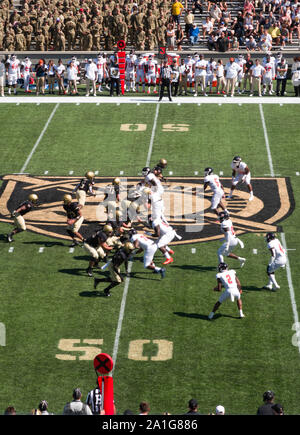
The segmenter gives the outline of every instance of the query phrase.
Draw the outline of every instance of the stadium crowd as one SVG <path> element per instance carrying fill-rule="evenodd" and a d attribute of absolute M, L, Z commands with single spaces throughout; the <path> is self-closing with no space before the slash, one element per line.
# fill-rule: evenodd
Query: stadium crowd
<path fill-rule="evenodd" d="M 205 44 L 210 50 L 225 51 L 229 49 L 237 50 L 243 46 L 250 50 L 268 50 L 275 46 L 283 47 L 292 43 L 293 38 L 300 39 L 300 6 L 298 0 L 246 0 L 238 2 L 231 2 L 211 0 L 185 0 L 182 4 L 177 0 L 106 0 L 21 0 L 20 6 L 16 7 L 12 0 L 0 0 L 0 50 L 9 51 L 26 51 L 33 50 L 42 51 L 55 50 L 59 51 L 70 50 L 91 51 L 112 50 L 118 40 L 125 40 L 127 45 L 141 51 L 152 50 L 159 46 L 166 46 L 171 50 L 181 50 L 183 45 Z"/>
<path fill-rule="evenodd" d="M 88 393 L 86 400 L 82 400 L 82 394 L 80 388 L 75 388 L 72 395 L 72 401 L 66 403 L 62 412 L 63 415 L 105 415 L 105 411 L 103 408 L 102 395 L 98 387 L 97 387 Z M 263 393 L 263 404 L 258 407 L 256 411 L 256 415 L 284 415 L 284 410 L 283 406 L 275 401 L 275 394 L 270 390 Z M 130 409 L 125 410 L 120 414 L 127 415 L 151 415 L 151 408 L 149 402 L 143 401 L 139 403 L 136 413 Z M 55 415 L 50 412 L 48 402 L 45 400 L 41 400 L 37 408 L 34 408 L 28 413 L 32 415 Z M 188 401 L 188 410 L 181 415 L 201 415 L 198 404 L 198 402 L 194 397 Z M 218 405 L 207 415 L 225 415 L 226 411 L 224 405 Z M 17 412 L 14 406 L 9 406 L 4 410 L 4 415 L 17 415 Z M 161 415 L 172 415 L 166 411 L 161 413 Z M 114 405 L 114 414 L 119 415 L 116 408 Z"/>
<path fill-rule="evenodd" d="M 290 66 L 280 51 L 274 57 L 271 52 L 267 52 L 262 60 L 252 58 L 252 54 L 248 52 L 246 56 L 239 54 L 225 62 L 221 59 L 206 58 L 203 54 L 194 53 L 185 57 L 172 54 L 168 56 L 168 65 L 161 66 L 153 53 L 136 55 L 133 50 L 126 56 L 125 68 L 125 78 L 124 89 L 129 92 L 144 92 L 158 94 L 157 88 L 162 82 L 162 70 L 165 66 L 169 69 L 163 71 L 168 73 L 171 96 L 190 95 L 198 96 L 198 92 L 205 96 L 209 93 L 234 96 L 235 92 L 239 94 L 249 93 L 252 97 L 256 91 L 258 96 L 275 94 L 283 97 L 286 93 L 286 86 L 290 67 L 292 84 L 296 98 L 300 96 L 300 56 L 295 56 Z M 56 90 L 59 95 L 67 94 L 79 96 L 79 84 L 83 84 L 80 89 L 87 96 L 100 94 L 107 88 L 112 96 L 116 89 L 116 94 L 120 96 L 120 70 L 116 53 L 108 56 L 104 53 L 99 53 L 95 59 L 89 58 L 81 62 L 74 56 L 64 64 L 61 58 L 55 64 L 53 60 L 46 61 L 42 58 L 34 65 L 27 55 L 22 61 L 14 54 L 3 57 L 0 63 L 0 95 L 4 98 L 6 89 L 8 95 L 16 94 L 21 87 L 25 93 L 36 92 L 36 95 L 55 94 Z"/>

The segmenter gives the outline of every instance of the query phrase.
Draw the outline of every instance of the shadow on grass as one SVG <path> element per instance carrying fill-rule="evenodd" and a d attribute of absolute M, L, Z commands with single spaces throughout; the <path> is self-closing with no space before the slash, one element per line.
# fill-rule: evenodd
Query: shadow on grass
<path fill-rule="evenodd" d="M 41 245 L 45 247 L 49 247 L 58 246 L 69 247 L 62 242 L 50 242 L 36 241 L 33 241 L 29 242 L 23 242 L 23 244 L 36 245 Z"/>
<path fill-rule="evenodd" d="M 246 291 L 244 292 L 251 291 L 259 291 L 259 292 L 263 290 L 267 290 L 260 287 L 252 286 L 242 286 L 242 290 L 243 292 Z"/>
<path fill-rule="evenodd" d="M 58 272 L 71 275 L 82 276 L 88 276 L 86 270 L 86 268 L 75 268 L 71 269 L 59 269 Z"/>
<path fill-rule="evenodd" d="M 175 313 L 172 314 L 182 317 L 190 318 L 202 320 L 209 321 L 209 322 L 214 321 L 220 317 L 225 317 L 235 319 L 241 319 L 237 316 L 233 316 L 225 314 L 218 313 L 214 316 L 213 320 L 209 320 L 208 318 L 208 314 L 206 315 L 195 313 L 173 312 Z"/>
<path fill-rule="evenodd" d="M 214 266 L 209 266 L 191 265 L 174 265 L 172 264 L 171 268 L 179 268 L 183 270 L 190 270 L 198 272 L 215 271 L 217 272 L 217 268 Z"/>

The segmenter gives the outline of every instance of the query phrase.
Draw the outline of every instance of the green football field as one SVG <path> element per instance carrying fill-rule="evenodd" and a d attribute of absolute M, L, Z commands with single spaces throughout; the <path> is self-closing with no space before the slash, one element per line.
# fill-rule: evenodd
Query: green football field
<path fill-rule="evenodd" d="M 0 332 L 0 412 L 12 404 L 19 414 L 27 414 L 43 399 L 48 400 L 50 413 L 61 414 L 75 387 L 80 387 L 84 397 L 96 385 L 93 357 L 102 351 L 114 357 L 114 392 L 118 415 L 128 408 L 137 413 L 140 401 L 150 402 L 151 414 L 181 414 L 186 412 L 188 399 L 196 398 L 202 414 L 213 412 L 217 404 L 224 405 L 227 414 L 255 414 L 265 390 L 272 389 L 287 414 L 299 414 L 300 368 L 300 343 L 297 338 L 300 297 L 298 290 L 300 263 L 298 253 L 300 246 L 298 201 L 300 193 L 299 104 L 287 104 L 276 99 L 273 104 L 151 104 L 57 104 L 1 103 L 0 108 L 1 137 L 0 142 L 2 183 L 0 187 Z M 244 251 L 237 247 L 236 253 L 248 259 L 242 269 L 234 259 L 228 259 L 229 266 L 235 269 L 243 287 L 242 299 L 245 318 L 239 319 L 236 303 L 223 303 L 212 322 L 206 318 L 220 295 L 212 290 L 216 286 L 217 250 L 221 243 L 219 226 L 209 208 L 211 191 L 205 192 L 203 230 L 192 232 L 176 216 L 176 210 L 170 213 L 170 221 L 184 239 L 174 247 L 174 264 L 168 265 L 165 280 L 143 268 L 142 254 L 134 256 L 129 279 L 112 290 L 112 298 L 103 297 L 107 274 L 96 268 L 93 275 L 102 280 L 94 291 L 93 279 L 86 275 L 89 258 L 80 246 L 70 251 L 70 241 L 66 238 L 62 198 L 89 169 L 96 172 L 96 186 L 111 181 L 113 177 L 140 177 L 142 168 L 148 164 L 152 167 L 163 157 L 169 163 L 164 172 L 166 189 L 202 186 L 204 167 L 211 166 L 229 191 L 232 157 L 239 154 L 251 169 L 255 199 L 250 204 L 246 187 L 239 184 L 233 201 L 228 202 L 234 226 L 245 245 Z M 270 258 L 264 237 L 267 231 L 274 231 L 287 251 L 289 260 L 286 268 L 275 272 L 281 288 L 276 292 L 261 289 L 267 282 L 266 268 Z M 39 209 L 25 216 L 29 231 L 16 235 L 11 245 L 6 240 L 6 234 L 12 230 L 11 221 L 7 215 L 32 191 L 37 192 L 42 203 Z M 87 220 L 80 231 L 86 236 L 91 232 L 92 224 Z M 91 214 L 98 203 L 93 198 L 87 206 Z M 161 254 L 155 254 L 155 263 L 159 265 L 165 260 Z"/>

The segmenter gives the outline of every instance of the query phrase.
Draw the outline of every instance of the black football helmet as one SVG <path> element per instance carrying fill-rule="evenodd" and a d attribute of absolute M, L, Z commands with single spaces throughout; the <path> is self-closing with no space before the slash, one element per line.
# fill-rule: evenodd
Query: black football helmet
<path fill-rule="evenodd" d="M 270 232 L 266 234 L 266 241 L 269 242 L 272 240 L 274 240 L 276 237 L 274 233 Z"/>
<path fill-rule="evenodd" d="M 142 170 L 142 174 L 143 176 L 147 176 L 151 171 L 150 167 L 144 167 Z"/>
<path fill-rule="evenodd" d="M 213 168 L 209 167 L 207 167 L 206 169 L 205 167 L 204 174 L 205 176 L 210 175 L 213 173 Z"/>
<path fill-rule="evenodd" d="M 270 391 L 272 390 L 267 390 L 269 391 L 264 392 L 263 397 L 263 401 L 271 401 L 275 396 L 274 392 Z"/>
<path fill-rule="evenodd" d="M 225 211 L 221 211 L 219 214 L 219 218 L 220 222 L 222 222 L 227 219 L 229 219 L 229 213 Z"/>
<path fill-rule="evenodd" d="M 228 269 L 228 265 L 226 263 L 222 262 L 218 265 L 218 268 L 219 272 L 222 272 Z"/>
<path fill-rule="evenodd" d="M 242 160 L 240 156 L 235 156 L 233 159 L 233 163 L 240 163 Z"/>

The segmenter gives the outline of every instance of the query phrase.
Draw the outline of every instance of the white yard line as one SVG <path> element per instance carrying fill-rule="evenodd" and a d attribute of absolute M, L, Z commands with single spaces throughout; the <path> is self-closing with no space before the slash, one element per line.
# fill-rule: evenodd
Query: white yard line
<path fill-rule="evenodd" d="M 116 364 L 117 357 L 120 338 L 124 316 L 125 310 L 126 302 L 128 291 L 130 280 L 130 276 L 125 278 L 125 282 L 123 294 L 119 316 L 117 328 L 113 350 L 113 354 L 112 357 L 114 364 L 113 370 L 111 375 L 113 376 L 113 374 Z M 128 272 L 130 275 L 132 268 L 132 266 L 133 262 L 129 261 L 128 268 Z"/>
<path fill-rule="evenodd" d="M 267 151 L 268 158 L 270 171 L 271 176 L 274 177 L 274 170 L 273 166 L 272 157 L 270 149 L 268 135 L 266 126 L 265 121 L 262 104 L 260 102 L 259 107 L 260 113 L 263 129 L 264 133 L 265 143 Z"/>
<path fill-rule="evenodd" d="M 23 166 L 20 172 L 23 173 L 26 169 L 32 157 L 44 135 L 54 115 L 56 111 L 59 106 L 59 103 L 57 103 L 50 115 L 39 137 L 34 145 Z"/>
<path fill-rule="evenodd" d="M 148 153 L 147 157 L 146 166 L 149 166 L 150 163 L 153 146 L 155 134 L 157 123 L 158 116 L 159 112 L 160 104 L 157 104 L 156 109 L 153 125 L 151 136 Z"/>
<path fill-rule="evenodd" d="M 286 266 L 286 271 L 289 288 L 289 290 L 291 302 L 293 314 L 295 324 L 298 324 L 299 322 L 298 312 L 295 298 L 295 294 L 292 280 L 291 269 L 289 261 L 288 254 L 286 254 L 287 259 Z M 282 244 L 285 250 L 288 251 L 286 243 L 285 233 L 281 233 L 281 238 Z M 298 339 L 297 341 L 299 354 L 300 352 L 300 340 Z"/>

